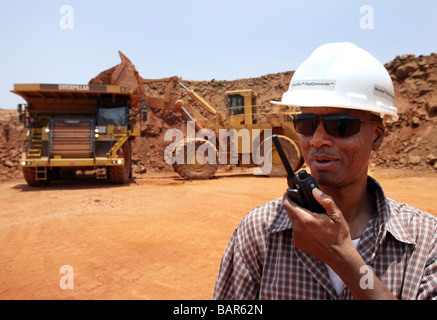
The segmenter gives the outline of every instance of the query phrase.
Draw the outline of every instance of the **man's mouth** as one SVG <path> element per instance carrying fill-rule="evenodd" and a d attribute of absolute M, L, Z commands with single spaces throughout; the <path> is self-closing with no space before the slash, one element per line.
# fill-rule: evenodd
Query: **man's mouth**
<path fill-rule="evenodd" d="M 311 157 L 311 161 L 316 168 L 320 170 L 325 170 L 331 167 L 340 160 L 336 157 L 324 154 L 313 154 Z"/>

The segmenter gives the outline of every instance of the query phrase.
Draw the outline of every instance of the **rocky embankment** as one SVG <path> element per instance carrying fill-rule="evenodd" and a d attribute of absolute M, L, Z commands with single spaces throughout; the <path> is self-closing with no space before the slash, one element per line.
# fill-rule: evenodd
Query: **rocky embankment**
<path fill-rule="evenodd" d="M 437 168 L 437 53 L 426 56 L 402 55 L 385 64 L 393 80 L 395 91 L 395 104 L 398 109 L 400 117 L 399 121 L 387 125 L 386 136 L 381 149 L 372 155 L 371 162 L 372 167 L 390 168 L 434 172 Z M 253 89 L 257 94 L 257 103 L 265 106 L 266 111 L 274 112 L 274 108 L 268 101 L 273 100 L 280 100 L 283 92 L 287 90 L 293 71 L 288 71 L 281 73 L 264 75 L 257 78 L 241 79 L 230 81 L 221 80 L 201 81 L 182 81 L 186 86 L 193 90 L 210 103 L 213 107 L 224 115 L 226 114 L 224 97 L 227 90 L 242 89 Z M 164 162 L 164 151 L 169 142 L 164 142 L 164 134 L 168 129 L 177 128 L 184 130 L 184 120 L 180 114 L 170 111 L 158 111 L 150 109 L 148 122 L 141 123 L 142 136 L 134 141 L 133 148 L 134 172 L 139 173 L 144 173 L 148 171 L 173 171 L 172 167 Z M 0 179 L 4 180 L 20 176 L 19 163 L 23 125 L 18 120 L 18 113 L 14 110 L 0 110 Z M 164 96 L 165 84 L 151 84 L 146 89 L 148 94 L 155 96 Z M 173 92 L 174 98 L 180 98 L 194 105 L 184 89 L 176 87 Z M 106 75 L 111 72 L 112 68 L 100 73 Z"/>

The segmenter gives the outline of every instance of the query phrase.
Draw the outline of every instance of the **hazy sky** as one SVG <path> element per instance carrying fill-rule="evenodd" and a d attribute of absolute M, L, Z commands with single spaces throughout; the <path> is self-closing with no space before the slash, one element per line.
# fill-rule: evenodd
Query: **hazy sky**
<path fill-rule="evenodd" d="M 11 92 L 14 83 L 64 83 L 81 84 L 86 83 L 100 72 L 120 63 L 118 49 L 133 61 L 143 78 L 162 78 L 176 75 L 188 80 L 231 80 L 293 70 L 318 46 L 327 42 L 350 41 L 367 50 L 383 63 L 393 60 L 398 55 L 406 54 L 427 55 L 437 51 L 437 1 L 433 0 L 304 0 L 266 0 L 262 1 L 194 0 L 175 1 L 165 0 L 125 0 L 121 1 L 101 0 L 18 0 L 10 1 L 0 0 L 0 108 L 15 108 L 18 103 L 25 101 Z"/>

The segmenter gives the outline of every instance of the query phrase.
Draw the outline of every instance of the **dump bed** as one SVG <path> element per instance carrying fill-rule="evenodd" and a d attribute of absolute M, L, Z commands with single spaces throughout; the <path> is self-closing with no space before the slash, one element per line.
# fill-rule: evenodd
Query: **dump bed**
<path fill-rule="evenodd" d="M 36 116 L 43 113 L 48 114 L 52 113 L 61 114 L 93 114 L 97 113 L 98 103 L 110 104 L 117 101 L 129 100 L 133 90 L 130 87 L 105 85 L 85 85 L 63 84 L 15 84 L 12 92 L 24 98 L 28 104 L 30 112 L 34 112 Z"/>

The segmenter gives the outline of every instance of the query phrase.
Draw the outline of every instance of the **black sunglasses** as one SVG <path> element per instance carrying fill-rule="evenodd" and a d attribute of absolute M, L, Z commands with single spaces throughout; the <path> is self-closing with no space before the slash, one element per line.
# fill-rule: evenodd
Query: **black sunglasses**
<path fill-rule="evenodd" d="M 306 114 L 300 114 L 295 116 L 293 120 L 295 131 L 300 134 L 307 135 L 312 135 L 316 130 L 319 124 L 319 120 L 323 121 L 324 128 L 326 132 L 330 135 L 338 137 L 344 137 L 351 136 L 359 132 L 361 127 L 361 124 L 366 123 L 379 122 L 375 120 L 369 121 L 362 121 L 358 118 L 354 116 L 347 114 L 330 114 L 326 115 Z"/>

